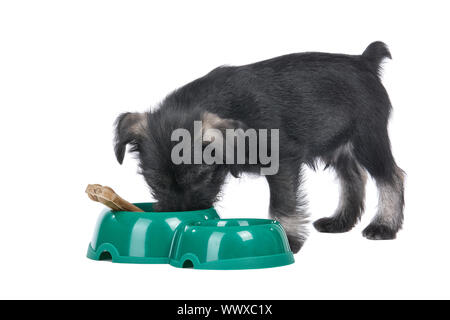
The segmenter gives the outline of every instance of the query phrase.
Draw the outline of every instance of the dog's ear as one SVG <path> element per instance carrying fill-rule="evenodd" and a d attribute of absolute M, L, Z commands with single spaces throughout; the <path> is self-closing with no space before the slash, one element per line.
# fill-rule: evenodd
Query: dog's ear
<path fill-rule="evenodd" d="M 208 142 L 214 140 L 215 134 L 218 132 L 215 130 L 220 130 L 222 135 L 225 136 L 226 129 L 235 129 L 233 130 L 242 129 L 244 131 L 248 129 L 247 125 L 241 121 L 233 119 L 227 118 L 221 118 L 218 114 L 208 112 L 204 112 L 202 116 L 202 121 L 203 141 Z M 240 177 L 241 174 L 239 166 L 228 166 L 229 172 L 236 178 Z M 212 130 L 208 131 L 208 129 L 216 129 Z M 224 152 L 227 152 L 224 148 Z M 236 143 L 233 145 L 236 146 Z"/>
<path fill-rule="evenodd" d="M 124 157 L 126 149 L 126 145 L 130 143 L 137 144 L 140 138 L 144 137 L 146 135 L 148 128 L 148 112 L 140 113 L 133 113 L 127 112 L 119 115 L 115 122 L 115 154 L 117 159 L 120 164 L 122 164 Z"/>
<path fill-rule="evenodd" d="M 203 136 L 204 140 L 208 141 L 211 137 L 208 136 L 207 129 L 215 129 L 219 130 L 223 132 L 227 129 L 241 129 L 246 130 L 246 126 L 242 121 L 227 118 L 223 118 L 218 115 L 214 113 L 208 112 L 204 112 L 202 115 L 202 122 Z"/>

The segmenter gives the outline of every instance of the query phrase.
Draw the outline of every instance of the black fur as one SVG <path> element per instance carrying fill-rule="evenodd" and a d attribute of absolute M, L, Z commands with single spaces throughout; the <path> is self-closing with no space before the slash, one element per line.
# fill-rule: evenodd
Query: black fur
<path fill-rule="evenodd" d="M 338 209 L 333 217 L 320 219 L 314 223 L 314 227 L 320 232 L 335 233 L 350 231 L 360 218 L 364 208 L 364 202 L 366 175 L 351 153 L 347 146 L 334 152 L 333 156 L 325 159 L 328 166 L 334 168 L 338 176 L 341 186 L 341 197 Z"/>
<path fill-rule="evenodd" d="M 162 211 L 203 209 L 212 206 L 217 199 L 226 176 L 230 172 L 236 176 L 243 172 L 258 172 L 259 165 L 176 165 L 171 162 L 171 150 L 174 144 L 170 139 L 173 129 L 180 128 L 193 129 L 193 121 L 202 119 L 206 112 L 218 115 L 230 127 L 242 126 L 247 128 L 280 130 L 280 170 L 276 176 L 267 176 L 271 193 L 270 210 L 272 218 L 280 220 L 287 231 L 293 252 L 298 251 L 306 238 L 306 232 L 303 226 L 307 217 L 300 188 L 300 171 L 303 163 L 314 167 L 316 160 L 321 159 L 337 171 L 345 196 L 341 198 L 342 203 L 333 217 L 317 221 L 315 227 L 322 232 L 343 232 L 351 229 L 360 217 L 363 209 L 364 197 L 362 176 L 366 169 L 385 190 L 395 190 L 403 192 L 403 182 L 391 152 L 387 128 L 391 106 L 388 95 L 379 78 L 380 64 L 384 58 L 391 58 L 390 52 L 383 42 L 374 42 L 360 55 L 348 55 L 311 52 L 291 54 L 243 66 L 223 66 L 180 88 L 167 96 L 156 111 L 142 114 L 125 114 L 120 116 L 117 122 L 116 143 L 116 154 L 118 161 L 122 162 L 126 144 L 133 144 L 132 150 L 139 153 L 141 171 L 158 203 L 157 209 Z M 391 207 L 401 211 L 403 207 L 385 204 L 377 216 L 376 223 L 366 234 L 370 239 L 385 238 L 385 227 L 396 233 L 401 226 L 401 221 L 392 222 L 389 218 L 397 219 L 403 212 L 395 213 Z"/>

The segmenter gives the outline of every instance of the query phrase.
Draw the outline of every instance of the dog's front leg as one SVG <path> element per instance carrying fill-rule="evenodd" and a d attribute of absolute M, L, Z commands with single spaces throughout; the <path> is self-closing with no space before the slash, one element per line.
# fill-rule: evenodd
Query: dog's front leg
<path fill-rule="evenodd" d="M 279 172 L 275 175 L 266 176 L 270 189 L 270 217 L 280 222 L 286 232 L 291 249 L 295 254 L 299 251 L 307 237 L 307 231 L 306 226 L 308 215 L 306 212 L 306 202 L 300 188 L 302 180 L 301 164 L 297 163 L 280 163 Z"/>

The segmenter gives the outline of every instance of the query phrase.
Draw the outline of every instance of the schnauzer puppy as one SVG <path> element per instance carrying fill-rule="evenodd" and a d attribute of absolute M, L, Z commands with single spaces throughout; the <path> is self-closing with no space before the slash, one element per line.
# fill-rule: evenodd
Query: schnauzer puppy
<path fill-rule="evenodd" d="M 315 167 L 318 160 L 336 171 L 340 184 L 340 198 L 338 206 L 333 216 L 317 220 L 314 225 L 319 232 L 336 233 L 349 231 L 358 222 L 364 209 L 366 171 L 375 179 L 379 194 L 379 206 L 375 217 L 362 233 L 366 238 L 375 240 L 394 239 L 403 222 L 404 192 L 404 173 L 396 164 L 391 150 L 387 127 L 391 108 L 389 97 L 380 80 L 380 64 L 386 58 L 392 58 L 385 43 L 374 42 L 360 55 L 335 54 L 311 52 L 290 54 L 243 66 L 223 66 L 215 69 L 206 75 L 176 90 L 166 97 L 154 112 L 120 114 L 116 122 L 115 154 L 120 164 L 123 160 L 127 144 L 131 145 L 130 151 L 139 153 L 140 170 L 157 202 L 154 209 L 161 211 L 193 210 L 208 208 L 214 204 L 229 173 L 236 176 L 244 172 L 256 173 L 263 164 L 174 164 L 170 156 L 175 143 L 171 138 L 174 129 L 183 128 L 192 132 L 193 122 L 201 120 L 204 127 L 221 130 L 242 128 L 267 129 L 279 129 L 279 165 L 277 174 L 265 176 L 270 188 L 270 217 L 279 221 L 286 231 L 292 251 L 298 253 L 307 237 L 306 223 L 308 218 L 302 188 L 302 165 Z"/>

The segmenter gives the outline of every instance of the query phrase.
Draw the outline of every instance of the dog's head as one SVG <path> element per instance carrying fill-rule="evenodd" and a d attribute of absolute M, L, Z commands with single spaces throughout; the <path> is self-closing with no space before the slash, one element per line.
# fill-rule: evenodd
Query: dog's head
<path fill-rule="evenodd" d="M 194 138 L 194 121 L 203 121 L 202 133 L 206 129 L 215 128 L 219 130 L 230 124 L 229 120 L 224 120 L 213 114 L 205 112 L 191 113 L 186 113 L 180 110 L 176 112 L 160 109 L 152 113 L 125 113 L 120 115 L 116 121 L 115 153 L 118 161 L 122 164 L 127 144 L 131 146 L 130 151 L 138 154 L 140 170 L 150 188 L 153 195 L 157 202 L 155 210 L 160 211 L 175 211 L 196 210 L 208 208 L 216 201 L 229 170 L 225 165 L 217 164 L 208 164 L 204 162 L 197 164 L 174 163 L 172 157 L 172 151 L 177 142 L 172 139 L 173 130 L 182 128 L 188 131 Z M 194 152 L 193 148 L 191 153 L 193 158 Z"/>

